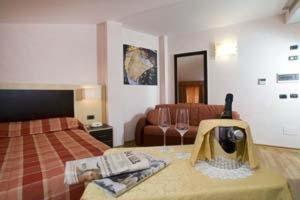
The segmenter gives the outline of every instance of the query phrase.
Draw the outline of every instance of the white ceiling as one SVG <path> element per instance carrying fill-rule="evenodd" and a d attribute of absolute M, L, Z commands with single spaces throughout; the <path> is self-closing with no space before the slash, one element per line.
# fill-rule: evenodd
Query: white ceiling
<path fill-rule="evenodd" d="M 124 17 L 129 16 L 151 9 L 171 4 L 176 2 L 179 0 L 0 0 L 0 23 L 39 23 L 62 24 L 68 23 L 75 24 L 96 24 L 108 20 L 119 20 Z"/>
<path fill-rule="evenodd" d="M 286 6 L 288 11 L 286 15 L 286 19 L 287 23 L 299 23 L 300 21 L 300 0 L 289 0 L 288 4 L 290 4 Z"/>
<path fill-rule="evenodd" d="M 191 32 L 229 25 L 265 17 L 281 14 L 283 8 L 288 0 L 0 0 L 0 23 L 29 23 L 72 24 L 96 24 L 108 20 L 113 20 L 122 22 L 125 26 L 130 27 L 136 30 L 151 33 L 156 35 L 180 33 L 183 32 Z"/>
<path fill-rule="evenodd" d="M 122 22 L 135 29 L 142 30 L 146 32 L 151 32 L 159 35 L 164 33 L 167 34 L 198 31 L 212 28 L 221 27 L 238 23 L 281 14 L 287 0 L 185 0 L 187 1 L 182 1 L 164 8 L 160 8 L 147 11 L 137 15 L 127 17 L 122 20 Z"/>

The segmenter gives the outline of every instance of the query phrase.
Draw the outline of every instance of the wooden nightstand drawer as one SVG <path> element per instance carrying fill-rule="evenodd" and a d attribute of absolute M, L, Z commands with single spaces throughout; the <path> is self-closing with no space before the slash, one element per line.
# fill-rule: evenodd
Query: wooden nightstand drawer
<path fill-rule="evenodd" d="M 110 126 L 105 124 L 104 126 L 95 128 L 87 127 L 88 132 L 95 138 L 100 141 L 106 144 L 111 147 L 113 147 L 113 128 Z"/>
<path fill-rule="evenodd" d="M 112 140 L 112 130 L 109 131 L 111 132 L 107 132 L 103 133 L 98 131 L 96 132 L 90 132 L 91 135 L 96 138 L 100 140 Z"/>
<path fill-rule="evenodd" d="M 111 140 L 107 140 L 109 141 L 100 141 L 107 145 L 111 147 L 113 147 L 113 141 Z"/>

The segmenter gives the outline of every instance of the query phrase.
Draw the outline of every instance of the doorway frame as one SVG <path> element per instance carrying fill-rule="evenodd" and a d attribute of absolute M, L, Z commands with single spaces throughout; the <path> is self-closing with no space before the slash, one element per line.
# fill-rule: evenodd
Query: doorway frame
<path fill-rule="evenodd" d="M 204 63 L 202 64 L 204 64 L 203 68 L 204 72 L 204 89 L 205 87 L 204 96 L 204 104 L 207 104 L 208 102 L 208 83 L 207 66 L 207 50 L 203 50 L 203 51 L 190 52 L 186 53 L 176 54 L 174 56 L 174 76 L 175 94 L 175 102 L 177 105 L 178 101 L 178 90 L 179 86 L 177 80 L 178 79 L 177 76 L 177 59 L 181 57 L 185 57 L 199 55 L 203 55 L 204 59 L 203 58 Z"/>

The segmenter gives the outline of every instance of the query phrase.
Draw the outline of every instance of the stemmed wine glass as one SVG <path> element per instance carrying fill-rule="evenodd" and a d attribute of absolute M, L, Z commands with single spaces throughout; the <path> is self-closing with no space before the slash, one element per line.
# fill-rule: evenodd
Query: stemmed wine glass
<path fill-rule="evenodd" d="M 188 109 L 184 108 L 178 108 L 176 111 L 176 120 L 175 129 L 180 133 L 181 137 L 181 147 L 183 150 L 183 137 L 185 133 L 189 130 L 189 114 Z M 180 152 L 176 154 L 178 158 L 184 159 L 188 157 L 189 155 L 188 153 Z"/>
<path fill-rule="evenodd" d="M 167 129 L 169 129 L 171 125 L 170 113 L 169 108 L 165 107 L 163 107 L 159 108 L 158 124 L 161 129 L 162 129 L 164 137 L 164 145 L 162 149 L 161 150 L 161 151 L 166 152 L 168 150 L 166 146 L 166 133 Z"/>

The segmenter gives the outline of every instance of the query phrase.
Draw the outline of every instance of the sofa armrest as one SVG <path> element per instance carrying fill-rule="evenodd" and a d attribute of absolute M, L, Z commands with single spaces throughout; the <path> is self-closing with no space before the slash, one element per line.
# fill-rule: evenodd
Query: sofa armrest
<path fill-rule="evenodd" d="M 144 128 L 146 125 L 146 117 L 143 117 L 139 119 L 136 126 L 135 133 L 135 139 L 136 145 L 141 146 L 143 145 L 143 138 Z"/>

